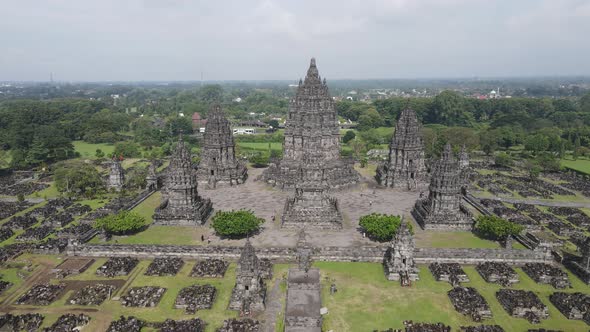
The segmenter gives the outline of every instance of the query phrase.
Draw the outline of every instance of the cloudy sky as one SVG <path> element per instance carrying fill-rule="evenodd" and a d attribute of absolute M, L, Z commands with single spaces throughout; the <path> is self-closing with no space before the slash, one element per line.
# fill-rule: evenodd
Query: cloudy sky
<path fill-rule="evenodd" d="M 332 1 L 308 0 L 277 1 L 267 0 L 206 1 L 159 0 L 0 0 L 0 80 L 47 80 L 51 71 L 59 81 L 160 80 L 199 80 L 202 72 L 206 80 L 257 79 L 296 79 L 304 75 L 310 57 L 316 56 L 321 75 L 330 79 L 530 76 L 549 75 L 590 75 L 590 0 L 336 0 Z"/>

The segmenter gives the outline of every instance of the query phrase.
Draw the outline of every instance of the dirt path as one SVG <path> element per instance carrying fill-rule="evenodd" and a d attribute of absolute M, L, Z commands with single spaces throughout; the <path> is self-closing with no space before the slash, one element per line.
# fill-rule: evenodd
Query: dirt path
<path fill-rule="evenodd" d="M 264 313 L 264 321 L 262 329 L 263 332 L 276 332 L 277 319 L 280 313 L 283 308 L 281 299 L 282 297 L 280 286 L 281 279 L 277 278 L 274 283 L 268 298 L 266 309 Z"/>

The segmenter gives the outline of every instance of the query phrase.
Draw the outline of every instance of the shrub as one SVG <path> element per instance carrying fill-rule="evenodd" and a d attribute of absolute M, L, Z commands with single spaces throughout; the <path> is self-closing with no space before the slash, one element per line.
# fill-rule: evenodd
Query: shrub
<path fill-rule="evenodd" d="M 363 229 L 369 236 L 371 238 L 380 241 L 387 241 L 392 239 L 401 223 L 401 217 L 399 216 L 372 213 L 361 217 L 359 224 Z"/>
<path fill-rule="evenodd" d="M 356 137 L 356 135 L 354 131 L 352 130 L 347 130 L 345 134 L 342 139 L 343 143 L 347 143 Z"/>
<path fill-rule="evenodd" d="M 507 167 L 511 166 L 513 162 L 511 157 L 509 154 L 502 152 L 495 156 L 494 162 L 496 166 L 503 167 Z"/>
<path fill-rule="evenodd" d="M 502 240 L 506 239 L 509 235 L 513 236 L 519 234 L 524 228 L 522 225 L 516 224 L 496 216 L 481 216 L 477 218 L 475 227 L 475 231 L 481 236 L 488 239 L 495 240 Z"/>
<path fill-rule="evenodd" d="M 212 219 L 211 226 L 218 235 L 230 238 L 240 238 L 254 233 L 259 230 L 260 225 L 264 223 L 264 219 L 255 216 L 251 211 L 245 210 L 232 211 L 218 211 Z"/>
<path fill-rule="evenodd" d="M 249 158 L 249 160 L 254 168 L 260 168 L 267 167 L 269 162 L 269 156 L 261 153 L 258 153 Z"/>
<path fill-rule="evenodd" d="M 136 213 L 127 211 L 123 211 L 116 214 L 110 215 L 97 219 L 94 223 L 94 227 L 105 231 L 110 234 L 121 235 L 132 234 L 140 231 L 146 227 L 147 225 L 145 218 L 141 216 Z"/>

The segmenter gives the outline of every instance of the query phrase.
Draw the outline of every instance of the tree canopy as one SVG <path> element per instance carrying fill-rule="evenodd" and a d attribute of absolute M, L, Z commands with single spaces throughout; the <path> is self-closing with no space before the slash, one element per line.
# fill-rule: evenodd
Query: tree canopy
<path fill-rule="evenodd" d="M 260 224 L 261 226 L 265 219 L 257 217 L 250 210 L 241 210 L 235 211 L 218 211 L 212 219 L 211 226 L 219 236 L 231 238 L 239 238 L 254 234 L 259 230 Z"/>
<path fill-rule="evenodd" d="M 127 211 L 123 211 L 116 214 L 112 214 L 95 220 L 94 227 L 105 231 L 110 234 L 117 235 L 126 235 L 135 233 L 144 229 L 147 225 L 145 218 L 133 212 Z"/>
<path fill-rule="evenodd" d="M 475 228 L 476 232 L 481 236 L 488 239 L 495 240 L 503 240 L 510 236 L 514 236 L 518 234 L 524 230 L 524 226 L 508 221 L 497 216 L 481 216 L 477 218 Z"/>
<path fill-rule="evenodd" d="M 372 213 L 361 217 L 359 223 L 362 228 L 369 236 L 369 237 L 378 241 L 388 241 L 392 239 L 395 234 L 401 223 L 401 217 L 399 216 L 380 214 L 376 213 Z"/>

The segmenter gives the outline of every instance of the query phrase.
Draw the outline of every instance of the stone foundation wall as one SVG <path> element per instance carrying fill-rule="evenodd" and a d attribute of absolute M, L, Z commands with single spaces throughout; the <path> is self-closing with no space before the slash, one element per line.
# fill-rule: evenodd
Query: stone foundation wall
<path fill-rule="evenodd" d="M 232 260 L 237 260 L 243 247 L 191 246 L 159 245 L 91 245 L 86 244 L 74 247 L 69 246 L 66 251 L 67 255 L 98 257 L 127 256 L 146 258 L 169 256 L 190 259 L 199 259 L 214 258 Z M 543 262 L 549 263 L 553 260 L 551 255 L 544 252 L 512 249 L 417 248 L 414 255 L 415 263 L 420 264 L 429 264 L 434 262 L 468 264 L 472 265 L 487 261 L 503 262 L 513 265 L 522 265 L 526 263 Z M 312 251 L 312 259 L 318 261 L 355 262 L 371 262 L 382 263 L 388 246 L 362 246 L 360 247 L 315 247 Z M 266 258 L 276 262 L 296 262 L 296 248 L 276 247 L 255 249 L 259 258 Z"/>

